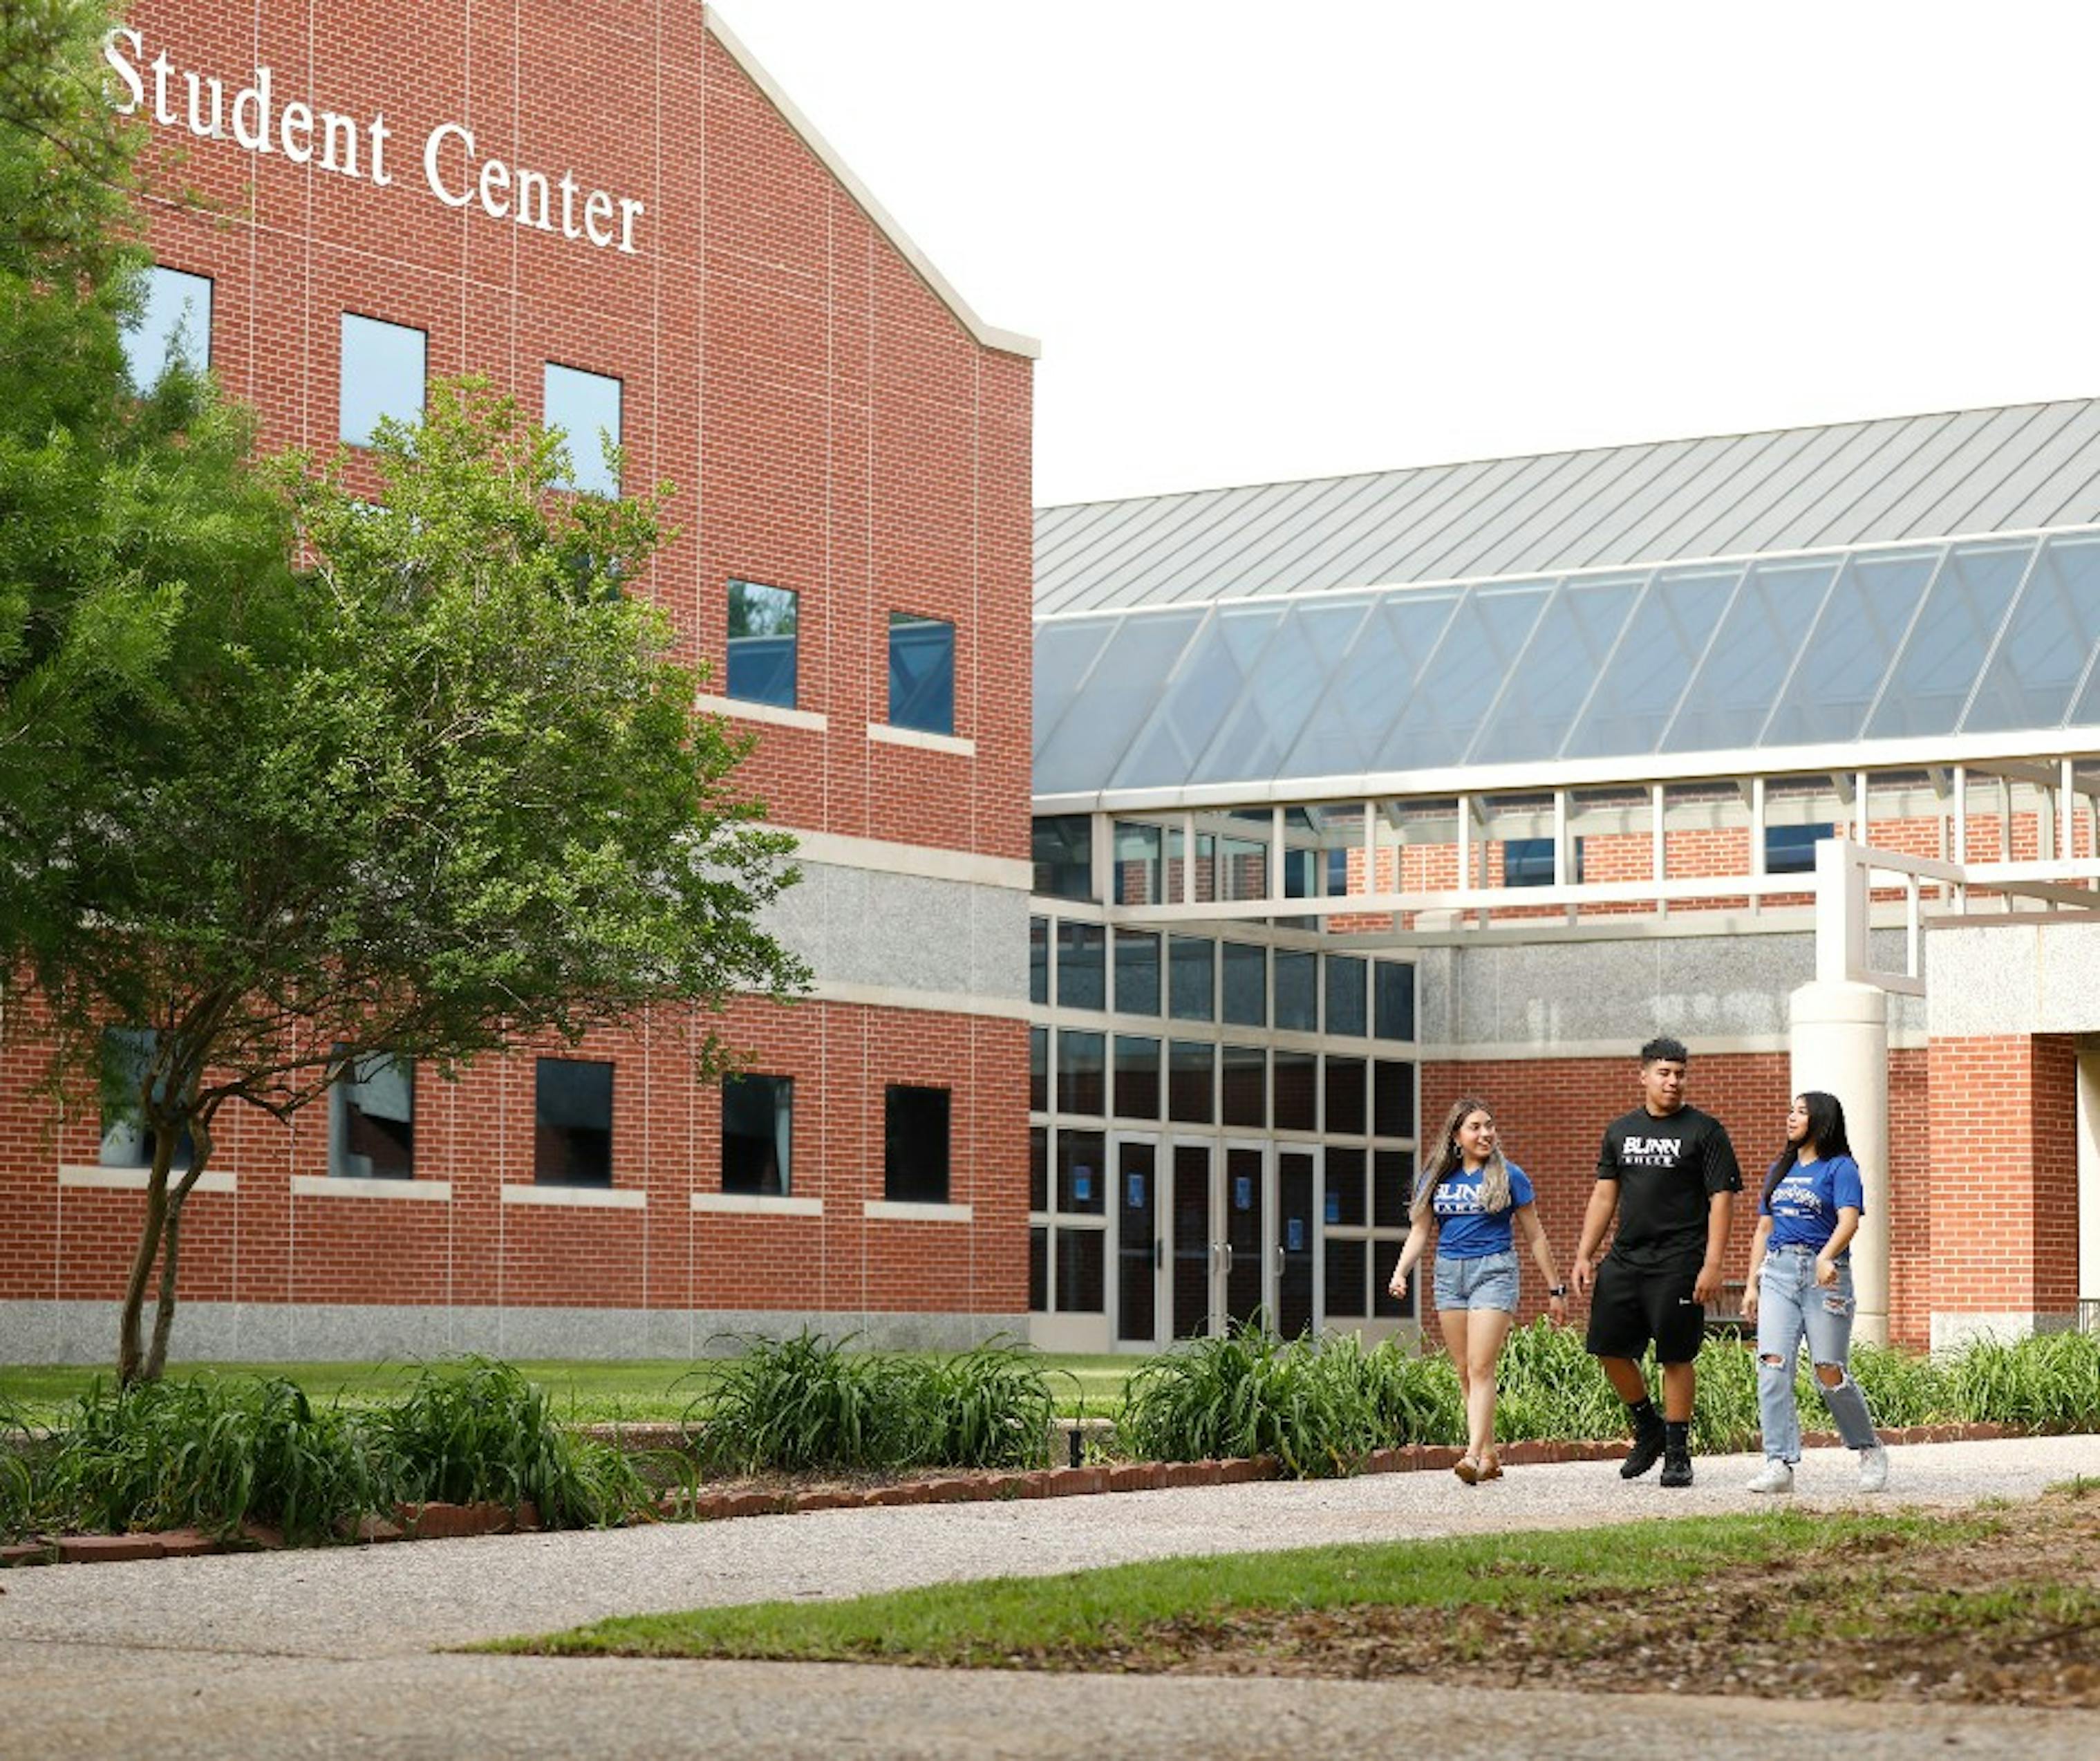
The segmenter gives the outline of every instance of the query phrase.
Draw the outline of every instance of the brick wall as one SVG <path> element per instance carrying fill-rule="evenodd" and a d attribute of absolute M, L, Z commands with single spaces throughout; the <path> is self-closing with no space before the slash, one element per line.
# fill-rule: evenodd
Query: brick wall
<path fill-rule="evenodd" d="M 523 0 L 492 7 L 376 0 L 315 9 L 302 0 L 143 0 L 130 11 L 150 113 L 157 55 L 169 56 L 175 126 L 154 128 L 154 149 L 207 210 L 148 202 L 149 244 L 159 263 L 213 279 L 211 364 L 230 393 L 259 411 L 262 446 L 333 452 L 338 430 L 340 318 L 346 311 L 423 329 L 430 374 L 483 373 L 539 416 L 549 361 L 620 380 L 627 491 L 668 480 L 670 540 L 645 583 L 721 691 L 732 576 L 799 594 L 798 708 L 824 716 L 823 730 L 764 726 L 740 779 L 779 825 L 1019 859 L 1027 854 L 1030 752 L 1030 363 L 981 345 L 920 279 L 682 0 Z M 1022 1311 L 1026 1295 L 1026 1034 L 1018 1022 L 898 1009 L 737 1004 L 729 1036 L 797 1082 L 796 1193 L 825 1200 L 822 1219 L 694 1214 L 687 1194 L 719 1187 L 719 1093 L 689 1075 L 690 1023 L 657 1021 L 593 1038 L 576 1054 L 615 1061 L 614 1185 L 647 1192 L 642 1211 L 501 1205 L 501 1185 L 532 1181 L 532 1057 L 484 1061 L 452 1085 L 426 1075 L 417 1092 L 418 1176 L 454 1182 L 451 1204 L 294 1196 L 292 1175 L 325 1173 L 326 1108 L 282 1125 L 227 1114 L 217 1163 L 238 1174 L 237 1193 L 199 1194 L 188 1214 L 181 1289 L 192 1300 Z M 0 1061 L 0 1297 L 112 1296 L 120 1290 L 141 1205 L 138 1194 L 56 1185 L 59 1162 L 94 1163 L 99 1135 L 91 1099 L 60 1119 L 31 1088 L 43 1054 L 15 1000 Z M 632 255 L 439 201 L 424 178 L 424 140 L 443 121 L 471 130 L 478 155 L 642 201 Z M 277 112 L 293 99 L 390 127 L 386 186 L 374 181 L 367 133 L 357 179 L 188 133 L 186 73 L 221 80 L 226 100 L 270 67 Z M 903 1079 L 953 1089 L 955 1200 L 975 1207 L 969 1225 L 863 1220 L 860 1201 L 880 1194 L 883 1084 Z M 889 613 L 942 617 L 956 625 L 955 730 L 969 754 L 874 742 L 867 726 L 886 721 Z"/>

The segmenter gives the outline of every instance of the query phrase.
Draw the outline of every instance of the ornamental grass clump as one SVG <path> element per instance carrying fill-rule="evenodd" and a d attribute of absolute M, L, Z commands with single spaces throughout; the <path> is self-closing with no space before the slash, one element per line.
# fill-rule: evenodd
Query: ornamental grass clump
<path fill-rule="evenodd" d="M 1952 1362 L 1946 1373 L 1952 1402 L 1962 1419 L 2049 1430 L 2089 1428 L 2100 1422 L 2100 1334 L 2067 1331 L 2033 1335 L 2011 1343 L 1987 1338 L 1973 1341 Z"/>
<path fill-rule="evenodd" d="M 1355 1335 L 1307 1335 L 1286 1344 L 1265 1331 L 1256 1319 L 1220 1335 L 1192 1341 L 1145 1364 L 1131 1379 L 1115 1423 L 1119 1448 L 1138 1458 L 1171 1460 L 1273 1454 L 1293 1477 L 1323 1477 L 1353 1472 L 1370 1450 L 1399 1441 L 1418 1441 L 1456 1422 L 1456 1379 L 1424 1360 L 1407 1358 L 1388 1341 L 1367 1353 Z"/>
<path fill-rule="evenodd" d="M 787 1340 L 752 1337 L 687 1410 L 704 1463 L 718 1472 L 893 1472 L 920 1467 L 1035 1467 L 1046 1462 L 1055 1404 L 1044 1370 L 1032 1348 L 999 1340 L 955 1356 L 912 1357 L 850 1349 L 850 1340 L 805 1331 Z"/>
<path fill-rule="evenodd" d="M 336 1408 L 315 1408 L 302 1389 L 280 1378 L 219 1381 L 210 1379 L 141 1384 L 120 1390 L 95 1384 L 63 1423 L 21 1459 L 28 1468 L 26 1520 L 43 1530 L 119 1532 L 188 1527 L 218 1537 L 232 1536 L 249 1523 L 268 1525 L 296 1543 L 327 1539 L 384 1498 L 385 1482 L 353 1418 Z"/>
<path fill-rule="evenodd" d="M 576 1435 L 556 1420 L 547 1394 L 510 1365 L 474 1355 L 423 1366 L 405 1396 L 368 1415 L 367 1422 L 395 1500 L 406 1503 L 492 1502 L 514 1507 L 530 1502 L 544 1528 L 602 1527 L 619 1523 L 651 1504 L 651 1490 L 630 1458 L 617 1448 Z"/>

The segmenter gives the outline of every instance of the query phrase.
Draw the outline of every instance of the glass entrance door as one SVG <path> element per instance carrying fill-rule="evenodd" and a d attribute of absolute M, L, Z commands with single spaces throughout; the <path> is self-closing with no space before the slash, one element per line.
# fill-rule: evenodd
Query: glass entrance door
<path fill-rule="evenodd" d="M 1314 1322 L 1316 1154 L 1312 1149 L 1287 1148 L 1278 1150 L 1274 1255 L 1278 1272 L 1273 1320 L 1277 1331 L 1283 1339 L 1295 1339 L 1312 1328 Z"/>
<path fill-rule="evenodd" d="M 1268 1209 L 1266 1176 L 1268 1154 L 1265 1146 L 1228 1144 L 1225 1154 L 1225 1178 L 1219 1197 L 1223 1205 L 1223 1310 L 1219 1327 L 1251 1321 L 1265 1304 L 1265 1244 L 1268 1232 L 1264 1223 Z"/>
<path fill-rule="evenodd" d="M 1152 1342 L 1160 1338 L 1160 1270 L 1164 1257 L 1158 1176 L 1159 1145 L 1151 1139 L 1123 1137 L 1118 1141 L 1114 1202 L 1118 1228 L 1118 1279 L 1117 1339 L 1125 1342 Z"/>
<path fill-rule="evenodd" d="M 1212 1170 L 1215 1147 L 1209 1143 L 1182 1142 L 1173 1145 L 1171 1322 L 1173 1339 L 1199 1337 L 1212 1331 L 1215 1272 L 1220 1257 L 1212 1218 L 1215 1197 Z"/>

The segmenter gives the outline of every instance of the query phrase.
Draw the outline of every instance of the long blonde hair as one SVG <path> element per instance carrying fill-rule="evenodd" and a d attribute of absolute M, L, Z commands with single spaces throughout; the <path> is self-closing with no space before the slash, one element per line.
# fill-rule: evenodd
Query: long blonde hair
<path fill-rule="evenodd" d="M 1437 1151 L 1423 1167 L 1410 1209 L 1410 1223 L 1418 1223 L 1427 1217 L 1436 1185 L 1464 1159 L 1455 1134 L 1469 1115 L 1478 1111 L 1493 1118 L 1493 1109 L 1479 1098 L 1466 1097 L 1456 1101 L 1446 1119 Z M 1498 1144 L 1482 1167 L 1481 1203 L 1492 1214 L 1508 1209 L 1512 1199 L 1508 1165 Z"/>

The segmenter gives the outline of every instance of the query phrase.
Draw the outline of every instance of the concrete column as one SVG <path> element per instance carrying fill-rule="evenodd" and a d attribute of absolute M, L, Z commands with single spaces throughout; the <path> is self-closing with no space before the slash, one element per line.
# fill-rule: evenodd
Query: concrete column
<path fill-rule="evenodd" d="M 1790 996 L 1791 1092 L 1820 1090 L 1836 1095 L 1844 1107 L 1850 1139 L 1864 1179 L 1864 1216 L 1851 1250 L 1857 1309 L 1854 1338 L 1864 1342 L 1886 1345 L 1889 1336 L 1888 1039 L 1886 993 L 1877 986 L 1858 982 L 1818 981 L 1797 988 Z"/>

